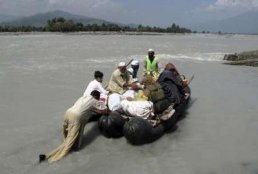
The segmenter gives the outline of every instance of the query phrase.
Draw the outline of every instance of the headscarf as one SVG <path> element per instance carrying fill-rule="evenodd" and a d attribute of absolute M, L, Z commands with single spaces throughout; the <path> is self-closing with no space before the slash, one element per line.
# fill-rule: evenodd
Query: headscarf
<path fill-rule="evenodd" d="M 165 70 L 173 71 L 176 72 L 177 75 L 179 75 L 179 72 L 178 71 L 174 65 L 175 64 L 169 63 L 165 66 Z"/>

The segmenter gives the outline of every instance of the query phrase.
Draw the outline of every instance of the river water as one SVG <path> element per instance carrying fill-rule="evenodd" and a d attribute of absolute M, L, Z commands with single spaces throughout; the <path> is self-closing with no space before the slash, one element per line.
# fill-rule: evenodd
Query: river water
<path fill-rule="evenodd" d="M 138 35 L 91 35 L 74 33 L 76 34 L 44 34 L 0 35 L 0 166 L 1 174 L 51 174 L 55 173 L 70 174 L 88 173 L 93 174 L 130 174 L 134 173 L 151 174 L 169 173 L 192 174 L 258 174 L 258 68 L 245 66 L 232 66 L 223 64 L 223 54 L 232 53 L 257 49 L 258 41 L 258 36 L 236 35 L 162 35 L 148 36 Z M 98 70 L 105 72 L 104 81 L 107 83 L 118 62 L 122 60 L 127 62 L 132 58 L 137 59 L 142 63 L 149 48 L 153 48 L 163 65 L 169 62 L 173 62 L 181 73 L 189 77 L 194 74 L 195 78 L 190 85 L 192 90 L 192 96 L 191 105 L 187 111 L 185 118 L 179 122 L 177 130 L 166 134 L 154 143 L 141 146 L 134 146 L 127 143 L 125 138 L 115 139 L 108 139 L 102 136 L 98 131 L 96 123 L 91 123 L 86 126 L 83 150 L 70 154 L 59 162 L 52 164 L 44 163 L 38 164 L 38 154 L 50 152 L 62 142 L 62 124 L 64 111 L 73 104 L 76 99 L 82 95 L 89 81 L 93 79 L 93 71 Z"/>

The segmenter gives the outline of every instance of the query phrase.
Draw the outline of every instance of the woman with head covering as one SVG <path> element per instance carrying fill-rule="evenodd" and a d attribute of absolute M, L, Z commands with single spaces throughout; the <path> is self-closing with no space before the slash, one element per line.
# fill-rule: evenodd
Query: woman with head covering
<path fill-rule="evenodd" d="M 165 94 L 170 101 L 171 102 L 177 104 L 181 103 L 183 99 L 184 93 L 184 87 L 181 81 L 180 75 L 178 71 L 175 66 L 171 63 L 168 63 L 165 67 L 164 71 L 161 73 L 158 79 L 158 81 L 162 87 L 165 93 Z"/>
<path fill-rule="evenodd" d="M 165 66 L 165 70 L 167 70 L 172 71 L 175 75 L 181 82 L 184 87 L 188 85 L 188 80 L 184 78 L 182 79 L 179 72 L 175 66 L 174 64 L 170 63 L 169 63 Z"/>

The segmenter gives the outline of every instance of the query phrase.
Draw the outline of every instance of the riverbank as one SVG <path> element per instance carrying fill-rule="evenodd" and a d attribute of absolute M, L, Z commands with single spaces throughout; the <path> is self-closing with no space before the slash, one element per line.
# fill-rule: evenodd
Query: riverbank
<path fill-rule="evenodd" d="M 240 65 L 253 66 L 258 67 L 258 50 L 254 50 L 256 51 L 250 51 L 239 53 L 231 54 L 227 54 L 225 55 L 223 60 L 227 60 L 229 62 L 224 62 L 224 64 L 235 65 Z"/>
<path fill-rule="evenodd" d="M 111 31 L 92 31 L 74 32 L 40 32 L 34 31 L 36 32 L 0 32 L 0 35 L 40 35 L 52 35 L 50 34 L 57 35 L 57 34 L 64 35 L 185 35 L 194 34 L 192 33 L 175 33 L 157 32 L 138 32 L 130 31 L 132 32 L 124 31 L 117 31 L 119 32 Z"/>

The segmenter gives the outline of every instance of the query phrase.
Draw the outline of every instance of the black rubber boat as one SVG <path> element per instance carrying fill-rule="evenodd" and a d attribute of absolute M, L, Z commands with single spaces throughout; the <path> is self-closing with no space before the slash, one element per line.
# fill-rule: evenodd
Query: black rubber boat
<path fill-rule="evenodd" d="M 175 128 L 177 122 L 183 117 L 190 99 L 190 94 L 185 100 L 185 101 L 174 108 L 175 109 L 175 113 L 167 120 L 162 122 L 153 128 L 152 124 L 147 120 L 143 119 L 140 117 L 135 117 L 125 118 L 120 115 L 120 113 L 116 112 L 112 112 L 110 115 L 101 117 L 98 122 L 99 128 L 103 135 L 110 138 L 118 138 L 124 136 L 130 144 L 139 145 L 153 142 L 154 141 L 161 137 L 164 133 L 174 128 Z M 188 86 L 184 89 L 187 93 L 191 94 L 191 90 Z"/>

